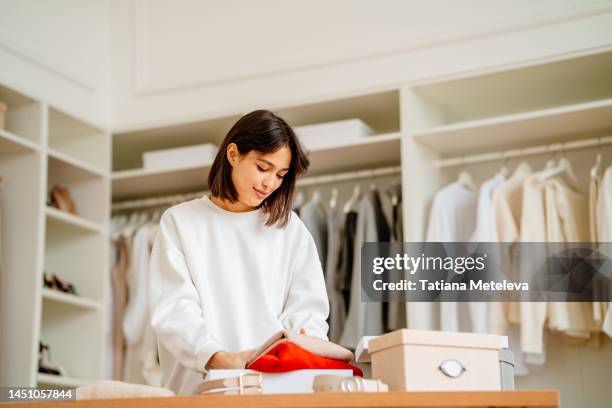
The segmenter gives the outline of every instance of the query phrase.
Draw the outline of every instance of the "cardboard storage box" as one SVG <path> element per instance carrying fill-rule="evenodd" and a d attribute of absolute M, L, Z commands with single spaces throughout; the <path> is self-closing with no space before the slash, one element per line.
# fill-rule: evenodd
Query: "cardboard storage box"
<path fill-rule="evenodd" d="M 212 164 L 216 155 L 219 147 L 213 143 L 202 144 L 161 150 L 151 151 L 143 153 L 143 167 L 146 169 L 162 169 L 193 166 L 204 166 Z"/>
<path fill-rule="evenodd" d="M 364 137 L 374 134 L 374 131 L 365 123 L 359 119 L 344 120 L 305 126 L 294 127 L 295 132 L 304 146 L 309 150 L 319 149 L 357 141 Z"/>
<path fill-rule="evenodd" d="M 389 385 L 390 391 L 501 391 L 499 353 L 501 346 L 501 336 L 466 333 L 401 329 L 369 340 L 368 346 L 372 364 L 372 378 L 378 379 Z"/>

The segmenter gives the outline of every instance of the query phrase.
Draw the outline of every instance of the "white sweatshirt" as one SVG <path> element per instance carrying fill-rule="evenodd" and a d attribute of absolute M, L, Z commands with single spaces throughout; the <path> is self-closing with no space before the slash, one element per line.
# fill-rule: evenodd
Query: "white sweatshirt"
<path fill-rule="evenodd" d="M 151 325 L 157 334 L 163 385 L 180 395 L 192 395 L 202 379 L 205 365 L 214 353 L 221 350 L 236 352 L 257 347 L 279 330 L 297 331 L 303 327 L 307 334 L 327 339 L 329 307 L 322 269 L 313 239 L 299 218 L 293 212 L 285 229 L 265 225 L 265 216 L 261 210 L 240 213 L 227 211 L 213 203 L 207 196 L 174 206 L 165 212 L 160 222 L 160 229 L 152 251 L 150 266 L 150 299 Z"/>

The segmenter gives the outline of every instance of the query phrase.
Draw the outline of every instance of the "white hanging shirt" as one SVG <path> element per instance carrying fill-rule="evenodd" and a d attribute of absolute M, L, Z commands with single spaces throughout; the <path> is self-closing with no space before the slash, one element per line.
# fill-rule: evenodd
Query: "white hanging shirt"
<path fill-rule="evenodd" d="M 306 333 L 326 340 L 328 328 L 326 321 L 329 308 L 322 269 L 313 239 L 299 218 L 293 212 L 285 229 L 265 225 L 266 217 L 261 209 L 242 213 L 224 210 L 205 197 L 173 206 L 163 214 L 151 257 L 150 270 L 151 323 L 158 339 L 163 385 L 180 395 L 193 394 L 205 371 L 205 365 L 214 353 L 221 350 L 236 352 L 258 347 L 272 335 L 282 329 L 294 331 L 304 328 Z"/>
<path fill-rule="evenodd" d="M 498 233 L 496 224 L 492 198 L 494 189 L 505 181 L 504 175 L 497 174 L 482 184 L 479 190 L 477 206 L 476 221 L 476 225 L 472 240 L 475 242 L 494 242 L 498 241 Z M 471 322 L 471 331 L 475 333 L 484 334 L 488 334 L 488 311 L 486 302 L 470 302 L 468 305 Z M 500 262 L 499 259 L 499 254 L 489 254 L 488 265 L 493 265 L 498 266 Z"/>
<path fill-rule="evenodd" d="M 427 242 L 469 242 L 475 229 L 477 202 L 477 194 L 455 182 L 441 189 L 434 198 L 430 215 L 427 233 Z M 440 302 L 440 329 L 446 331 L 470 331 L 470 325 L 468 313 L 459 313 L 457 302 Z M 418 305 L 424 317 L 432 313 L 432 304 L 423 303 Z M 462 320 L 458 319 L 461 315 Z M 466 304 L 462 305 L 467 308 Z"/>

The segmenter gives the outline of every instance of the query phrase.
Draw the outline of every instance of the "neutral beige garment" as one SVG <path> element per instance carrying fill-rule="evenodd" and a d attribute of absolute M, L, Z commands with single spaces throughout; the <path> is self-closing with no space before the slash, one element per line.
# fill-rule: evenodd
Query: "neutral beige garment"
<path fill-rule="evenodd" d="M 546 242 L 545 206 L 544 194 L 546 182 L 539 181 L 539 173 L 534 173 L 526 178 L 523 184 L 523 199 L 520 229 L 520 240 L 524 242 Z M 519 306 L 520 310 L 521 338 L 521 348 L 524 353 L 544 354 L 543 330 L 547 312 L 547 302 L 521 302 Z M 533 265 L 529 265 L 530 259 L 521 259 L 521 272 L 524 280 L 528 278 L 524 275 L 533 269 Z"/>
<path fill-rule="evenodd" d="M 507 277 L 515 279 L 518 272 L 518 258 L 515 243 L 519 241 L 523 194 L 523 182 L 533 171 L 527 163 L 523 162 L 517 168 L 510 178 L 493 190 L 492 197 L 493 216 L 495 220 L 498 237 L 497 241 L 512 243 L 507 246 L 500 246 L 501 251 L 500 258 L 500 267 Z M 515 364 L 514 371 L 516 375 L 525 375 L 529 372 L 524 361 L 524 355 L 521 350 L 520 339 L 520 312 L 519 303 L 501 302 L 490 302 L 488 310 L 488 328 L 490 333 L 508 336 L 510 350 L 514 353 Z"/>
<path fill-rule="evenodd" d="M 519 166 L 513 175 L 505 182 L 501 184 L 493 190 L 492 199 L 492 204 L 498 237 L 498 241 L 513 243 L 518 242 L 520 237 L 520 225 L 522 212 L 523 190 L 524 180 L 533 172 L 527 164 Z M 489 306 L 488 325 L 490 332 L 494 334 L 507 335 L 510 330 L 510 322 L 518 324 L 520 320 L 519 305 L 515 303 L 492 302 Z M 508 276 L 513 276 L 517 267 L 516 258 L 511 250 L 512 246 L 510 246 L 510 252 L 501 254 L 501 267 Z"/>
<path fill-rule="evenodd" d="M 606 169 L 603 177 L 597 203 L 597 210 L 596 208 L 598 230 L 597 234 L 600 241 L 603 242 L 612 242 L 612 165 Z M 602 329 L 609 337 L 612 337 L 612 302 L 609 302 L 605 314 Z"/>
<path fill-rule="evenodd" d="M 596 174 L 591 177 L 589 188 L 589 214 L 590 236 L 591 242 L 596 243 L 601 242 L 599 238 L 598 221 L 597 206 L 598 208 L 598 198 L 601 190 L 602 174 Z M 607 302 L 593 302 L 593 316 L 594 320 L 601 328 L 606 312 L 607 306 Z"/>
<path fill-rule="evenodd" d="M 123 319 L 127 302 L 127 276 L 130 263 L 131 246 L 130 239 L 121 234 L 115 242 L 116 250 L 116 262 L 113 268 L 112 273 L 113 305 L 113 379 L 120 380 L 123 378 L 124 366 L 124 359 L 126 346 L 122 326 Z"/>

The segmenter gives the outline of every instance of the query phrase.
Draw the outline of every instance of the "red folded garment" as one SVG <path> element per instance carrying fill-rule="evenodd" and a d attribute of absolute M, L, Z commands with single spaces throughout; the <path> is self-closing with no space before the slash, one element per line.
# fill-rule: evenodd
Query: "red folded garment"
<path fill-rule="evenodd" d="M 265 354 L 261 356 L 249 364 L 246 368 L 256 370 L 262 372 L 276 373 L 285 372 L 303 369 L 351 369 L 354 376 L 363 376 L 361 369 L 343 361 L 319 356 L 291 342 L 286 341 L 278 344 Z"/>

